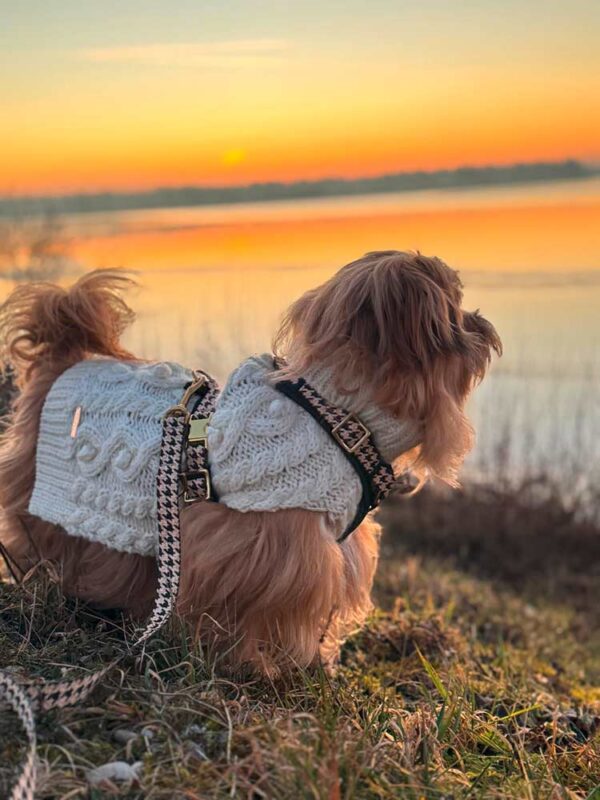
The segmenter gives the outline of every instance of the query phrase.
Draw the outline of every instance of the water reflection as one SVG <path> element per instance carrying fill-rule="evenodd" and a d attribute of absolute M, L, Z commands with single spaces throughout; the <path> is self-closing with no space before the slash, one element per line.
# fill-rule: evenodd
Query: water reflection
<path fill-rule="evenodd" d="M 76 259 L 87 266 L 120 266 L 138 271 L 142 287 L 133 300 L 140 319 L 128 335 L 129 346 L 144 357 L 173 359 L 208 369 L 222 379 L 247 353 L 268 350 L 280 314 L 291 301 L 351 259 L 373 249 L 408 248 L 439 255 L 463 273 L 466 307 L 479 309 L 496 324 L 505 344 L 505 355 L 473 400 L 472 411 L 479 434 L 478 446 L 469 463 L 471 471 L 491 475 L 502 469 L 509 476 L 551 470 L 573 482 L 600 478 L 600 457 L 595 446 L 600 432 L 599 368 L 600 320 L 600 179 L 576 183 L 312 200 L 77 216 L 66 221 Z"/>

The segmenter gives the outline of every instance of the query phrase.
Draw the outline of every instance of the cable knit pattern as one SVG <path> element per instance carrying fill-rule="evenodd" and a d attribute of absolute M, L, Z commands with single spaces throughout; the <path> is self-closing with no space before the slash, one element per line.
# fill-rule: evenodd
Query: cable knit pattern
<path fill-rule="evenodd" d="M 362 494 L 361 483 L 355 471 L 331 436 L 301 407 L 275 390 L 270 379 L 273 368 L 272 356 L 249 358 L 233 373 L 221 395 L 208 429 L 209 458 L 212 480 L 221 502 L 240 511 L 300 508 L 330 513 L 341 533 L 353 519 Z M 396 420 L 373 405 L 362 407 L 361 420 L 369 426 L 385 458 L 392 460 L 419 440 L 412 424 Z M 331 399 L 335 392 L 329 371 L 323 367 L 304 376 L 324 396 Z M 332 400 L 354 412 L 352 396 Z"/>
<path fill-rule="evenodd" d="M 62 527 L 70 534 L 97 541 L 117 550 L 154 556 L 158 537 L 156 491 L 163 414 L 180 401 L 185 384 L 193 378 L 190 371 L 174 363 L 142 364 L 99 358 L 81 362 L 63 373 L 52 386 L 42 411 L 36 458 L 36 477 L 29 512 Z M 208 447 L 211 478 L 221 503 L 243 512 L 299 508 L 328 513 L 341 533 L 354 517 L 362 493 L 360 479 L 335 442 L 308 413 L 272 386 L 273 359 L 267 355 L 246 360 L 231 376 L 219 398 L 208 428 Z M 337 396 L 329 370 L 320 367 L 304 376 L 327 399 L 357 414 L 370 429 L 382 454 L 389 462 L 418 442 L 418 435 L 412 423 L 399 421 L 370 404 L 354 409 L 352 397 Z M 83 409 L 76 437 L 69 436 L 76 407 Z"/>
<path fill-rule="evenodd" d="M 102 543 L 119 551 L 155 555 L 157 540 L 156 489 L 163 413 L 181 400 L 184 385 L 192 379 L 192 372 L 174 363 L 145 364 L 98 358 L 81 362 L 64 372 L 54 383 L 46 399 L 41 417 L 36 456 L 36 478 L 29 508 L 31 513 L 49 522 L 58 524 L 71 534 Z M 76 437 L 69 436 L 76 407 L 81 407 L 82 413 Z"/>

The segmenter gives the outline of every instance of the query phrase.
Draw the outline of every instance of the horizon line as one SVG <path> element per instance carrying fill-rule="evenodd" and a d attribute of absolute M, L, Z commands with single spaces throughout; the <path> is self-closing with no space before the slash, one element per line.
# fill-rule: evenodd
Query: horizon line
<path fill-rule="evenodd" d="M 510 163 L 490 163 L 479 165 L 464 163 L 455 167 L 429 170 L 425 169 L 384 172 L 372 175 L 350 176 L 330 174 L 320 178 L 285 180 L 260 180 L 236 184 L 179 184 L 171 186 L 159 184 L 151 188 L 110 188 L 87 191 L 83 190 L 66 191 L 57 193 L 34 193 L 20 194 L 4 193 L 0 194 L 0 202 L 40 201 L 47 200 L 64 200 L 80 198 L 120 197 L 135 196 L 145 197 L 164 192 L 169 193 L 184 191 L 230 192 L 271 187 L 286 187 L 317 186 L 329 183 L 351 184 L 407 177 L 428 177 L 457 174 L 462 172 L 481 173 L 490 170 L 501 172 L 521 168 L 553 168 L 570 166 L 580 168 L 591 176 L 600 172 L 600 161 L 582 159 L 574 157 L 568 157 L 551 161 L 517 161 Z"/>
<path fill-rule="evenodd" d="M 0 217 L 23 216 L 48 216 L 68 214 L 113 212 L 170 208 L 231 205 L 331 198 L 435 190 L 439 191 L 468 188 L 502 186 L 517 184 L 537 184 L 557 181 L 589 179 L 600 173 L 600 166 L 574 159 L 560 161 L 522 162 L 508 165 L 466 166 L 440 170 L 387 173 L 373 177 L 353 178 L 329 178 L 284 182 L 273 181 L 232 186 L 188 185 L 129 191 L 110 191 L 53 195 L 0 196 Z"/>

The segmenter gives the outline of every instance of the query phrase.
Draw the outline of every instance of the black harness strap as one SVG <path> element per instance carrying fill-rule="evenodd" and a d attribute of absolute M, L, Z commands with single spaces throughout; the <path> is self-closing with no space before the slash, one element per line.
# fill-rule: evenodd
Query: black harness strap
<path fill-rule="evenodd" d="M 377 507 L 393 488 L 396 480 L 392 466 L 382 457 L 376 446 L 371 433 L 358 417 L 345 409 L 331 404 L 303 379 L 283 380 L 275 382 L 274 388 L 292 400 L 309 413 L 328 434 L 332 437 L 356 472 L 361 482 L 362 496 L 353 519 L 337 542 L 343 542 L 359 525 L 370 511 Z"/>

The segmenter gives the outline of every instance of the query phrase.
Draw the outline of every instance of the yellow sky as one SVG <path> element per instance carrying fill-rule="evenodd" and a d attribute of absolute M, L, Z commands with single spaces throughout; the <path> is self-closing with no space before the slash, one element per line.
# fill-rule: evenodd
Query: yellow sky
<path fill-rule="evenodd" d="M 234 2 L 206 11 L 200 3 L 155 3 L 151 15 L 138 0 L 108 1 L 99 9 L 67 0 L 48 5 L 32 0 L 6 12 L 8 23 L 0 35 L 0 88 L 3 100 L 0 158 L 0 194 L 45 193 L 194 184 L 232 184 L 260 181 L 377 174 L 384 172 L 573 157 L 591 160 L 600 158 L 600 89 L 598 49 L 592 31 L 599 4 L 591 2 L 537 4 L 531 0 L 461 4 L 424 0 L 416 10 L 383 0 L 320 3 Z"/>

